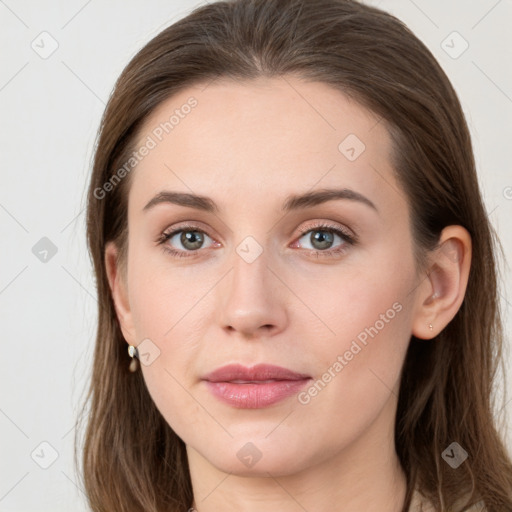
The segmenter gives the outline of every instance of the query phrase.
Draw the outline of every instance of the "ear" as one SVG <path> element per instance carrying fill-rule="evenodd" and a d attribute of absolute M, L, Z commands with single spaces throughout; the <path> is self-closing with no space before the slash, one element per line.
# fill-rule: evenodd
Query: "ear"
<path fill-rule="evenodd" d="M 135 345 L 135 330 L 128 298 L 127 275 L 122 270 L 119 264 L 119 252 L 117 246 L 112 242 L 107 242 L 105 252 L 105 265 L 110 288 L 116 311 L 117 317 L 119 321 L 124 338 L 130 345 Z"/>
<path fill-rule="evenodd" d="M 443 229 L 440 236 L 438 247 L 431 252 L 426 276 L 418 287 L 412 329 L 412 334 L 416 337 L 422 339 L 431 339 L 441 332 L 457 313 L 463 301 L 467 285 L 471 262 L 472 246 L 470 234 L 463 226 L 453 225 Z M 431 331 L 429 324 L 433 327 Z"/>

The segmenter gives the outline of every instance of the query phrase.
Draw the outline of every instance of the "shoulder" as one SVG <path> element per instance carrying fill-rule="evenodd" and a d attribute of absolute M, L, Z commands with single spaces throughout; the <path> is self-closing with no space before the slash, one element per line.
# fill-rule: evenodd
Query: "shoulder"
<path fill-rule="evenodd" d="M 409 509 L 409 512 L 437 512 L 432 504 L 418 489 L 414 490 Z M 481 501 L 476 504 L 464 510 L 464 512 L 488 512 L 483 501 Z"/>

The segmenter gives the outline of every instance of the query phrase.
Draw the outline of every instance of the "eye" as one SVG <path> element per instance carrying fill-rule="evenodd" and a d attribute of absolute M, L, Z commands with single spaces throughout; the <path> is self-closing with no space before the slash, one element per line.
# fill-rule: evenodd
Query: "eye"
<path fill-rule="evenodd" d="M 311 248 L 316 256 L 331 256 L 346 252 L 351 245 L 355 245 L 356 241 L 355 237 L 340 227 L 326 224 L 320 224 L 313 226 L 309 226 L 300 230 L 303 235 L 299 240 L 304 239 L 312 246 Z M 332 248 L 336 241 L 338 238 L 341 242 L 337 248 Z M 301 248 L 304 248 L 301 242 Z"/>
<path fill-rule="evenodd" d="M 173 230 L 170 232 L 163 232 L 157 242 L 163 246 L 164 251 L 178 257 L 188 257 L 193 255 L 193 253 L 202 249 L 206 238 L 212 240 L 205 232 L 196 226 L 186 225 Z M 178 251 L 170 246 L 174 247 L 178 246 Z"/>
<path fill-rule="evenodd" d="M 313 248 L 303 247 L 303 242 L 298 246 L 303 249 L 309 249 L 305 252 L 318 256 L 327 257 L 341 255 L 347 251 L 349 247 L 357 243 L 357 237 L 339 226 L 322 223 L 315 225 L 306 227 L 299 230 L 303 235 L 296 241 L 299 241 L 304 238 Z M 204 247 L 205 239 L 212 241 L 215 248 L 221 245 L 211 238 L 205 231 L 194 225 L 182 225 L 168 232 L 162 233 L 157 240 L 157 244 L 162 246 L 163 250 L 175 257 L 195 257 Z M 332 248 L 337 238 L 342 242 L 338 247 Z M 291 247 L 297 247 L 297 242 L 291 245 Z"/>

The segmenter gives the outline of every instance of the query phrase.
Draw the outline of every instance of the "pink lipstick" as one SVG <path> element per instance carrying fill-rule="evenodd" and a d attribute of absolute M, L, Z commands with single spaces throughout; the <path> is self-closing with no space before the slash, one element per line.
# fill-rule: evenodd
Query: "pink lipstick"
<path fill-rule="evenodd" d="M 232 364 L 220 368 L 203 377 L 208 389 L 220 400 L 237 408 L 255 409 L 269 406 L 295 394 L 311 380 L 310 376 L 292 371 L 288 369 L 272 365 L 260 364 L 249 368 L 238 364 Z"/>

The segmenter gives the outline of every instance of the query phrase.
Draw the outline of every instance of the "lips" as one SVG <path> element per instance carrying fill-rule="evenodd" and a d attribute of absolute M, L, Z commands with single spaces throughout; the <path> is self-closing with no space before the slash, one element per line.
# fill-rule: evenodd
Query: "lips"
<path fill-rule="evenodd" d="M 285 380 L 294 381 L 307 379 L 311 376 L 304 374 L 295 372 L 285 368 L 273 365 L 261 364 L 251 367 L 245 367 L 239 364 L 233 364 L 219 368 L 202 378 L 211 382 L 255 383 L 263 383 L 266 381 L 270 382 L 280 380 Z"/>
<path fill-rule="evenodd" d="M 245 409 L 258 409 L 275 404 L 288 398 L 297 393 L 311 380 L 310 376 L 284 368 L 272 365 L 260 364 L 250 368 L 236 364 L 222 367 L 207 375 L 203 379 L 207 388 L 216 398 L 233 407 Z"/>

